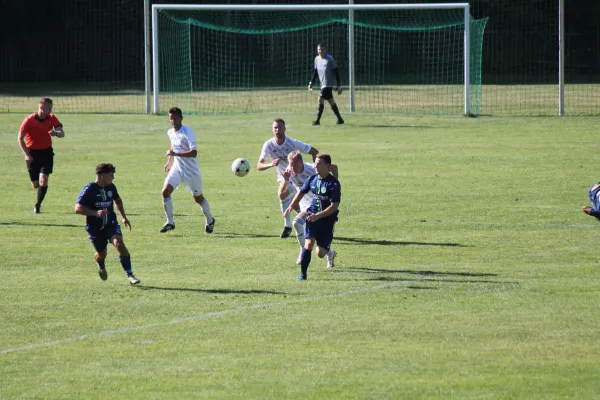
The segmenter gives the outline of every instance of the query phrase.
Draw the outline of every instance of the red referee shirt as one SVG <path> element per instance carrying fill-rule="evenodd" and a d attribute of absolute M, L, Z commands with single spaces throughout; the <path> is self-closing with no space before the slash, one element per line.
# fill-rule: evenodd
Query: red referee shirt
<path fill-rule="evenodd" d="M 51 114 L 43 120 L 40 120 L 36 112 L 25 118 L 20 128 L 20 132 L 24 132 L 26 135 L 26 144 L 27 148 L 36 150 L 49 148 L 52 144 L 52 138 L 49 133 L 52 129 L 62 125 L 55 115 Z"/>

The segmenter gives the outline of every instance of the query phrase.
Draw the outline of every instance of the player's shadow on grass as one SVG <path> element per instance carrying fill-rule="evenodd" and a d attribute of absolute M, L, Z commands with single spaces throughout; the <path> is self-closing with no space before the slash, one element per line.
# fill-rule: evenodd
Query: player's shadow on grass
<path fill-rule="evenodd" d="M 345 242 L 349 242 L 357 244 L 368 245 L 411 245 L 434 246 L 461 247 L 471 247 L 457 243 L 444 243 L 424 242 L 402 241 L 377 240 L 373 240 L 358 238 L 351 238 L 334 236 L 334 242 L 340 241 Z"/>
<path fill-rule="evenodd" d="M 500 284 L 513 283 L 515 282 L 498 281 L 486 279 L 468 279 L 471 278 L 490 278 L 497 277 L 497 274 L 489 273 L 453 272 L 442 272 L 426 270 L 391 270 L 375 268 L 358 267 L 360 268 L 350 268 L 338 272 L 351 272 L 365 274 L 389 274 L 418 275 L 422 279 L 415 279 L 397 276 L 379 276 L 365 279 L 371 281 L 382 281 L 386 282 L 391 281 L 420 282 L 460 283 L 477 283 Z"/>
<path fill-rule="evenodd" d="M 67 224 L 60 224 L 44 223 L 40 223 L 18 222 L 0 222 L 0 225 L 4 225 L 11 226 L 9 225 L 26 226 L 40 226 L 57 227 L 78 228 L 83 229 L 83 225 Z"/>
<path fill-rule="evenodd" d="M 439 127 L 420 125 L 406 125 L 380 124 L 357 124 L 354 126 L 369 128 L 421 128 L 426 129 L 441 128 L 443 127 Z"/>
<path fill-rule="evenodd" d="M 222 289 L 207 289 L 185 288 L 160 287 L 154 286 L 149 286 L 141 285 L 136 287 L 137 289 L 144 290 L 153 290 L 176 291 L 186 291 L 203 293 L 218 294 L 287 294 L 281 292 L 265 290 L 244 290 Z"/>
<path fill-rule="evenodd" d="M 393 273 L 408 274 L 424 276 L 449 276 L 472 277 L 495 277 L 499 275 L 491 273 L 482 273 L 460 272 L 444 272 L 425 270 L 391 270 L 378 268 L 356 267 L 343 270 L 346 272 L 350 271 L 354 272 L 375 273 Z"/>
<path fill-rule="evenodd" d="M 219 237 L 226 238 L 280 238 L 280 236 L 275 234 L 271 235 L 260 234 L 248 233 L 242 234 L 242 233 L 220 232 L 216 232 L 212 235 Z"/>

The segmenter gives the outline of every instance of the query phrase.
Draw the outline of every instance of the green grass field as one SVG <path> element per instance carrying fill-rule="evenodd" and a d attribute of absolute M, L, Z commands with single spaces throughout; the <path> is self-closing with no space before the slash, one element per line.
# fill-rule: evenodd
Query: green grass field
<path fill-rule="evenodd" d="M 588 202 L 587 189 L 600 178 L 595 166 L 600 118 L 417 118 L 345 114 L 346 125 L 338 127 L 327 109 L 321 127 L 310 127 L 312 115 L 285 115 L 289 135 L 330 153 L 340 169 L 342 199 L 333 247 L 339 253 L 333 271 L 314 256 L 307 282 L 296 282 L 298 245 L 293 238 L 280 240 L 281 223 L 274 172 L 253 170 L 264 140 L 269 139 L 272 115 L 190 116 L 183 120 L 196 130 L 205 192 L 217 221 L 214 235 L 203 234 L 204 217 L 183 187 L 173 194 L 177 229 L 169 234 L 158 234 L 164 220 L 160 191 L 164 177 L 167 117 L 59 114 L 68 137 L 55 141 L 55 169 L 41 215 L 31 213 L 35 198 L 16 139 L 23 114 L 0 114 L 1 181 L 0 226 L 0 399 L 192 399 L 402 399 L 528 399 L 599 398 L 600 326 L 598 315 L 600 223 L 579 211 Z M 117 164 L 116 182 L 134 229 L 124 234 L 140 286 L 130 287 L 111 247 L 107 261 L 109 281 L 99 280 L 82 218 L 72 212 L 80 188 L 94 179 L 94 166 L 102 161 Z M 229 171 L 232 159 L 249 158 L 253 169 L 247 177 L 237 178 Z"/>
<path fill-rule="evenodd" d="M 145 112 L 145 97 L 142 82 L 137 83 L 138 90 L 122 90 L 122 88 L 98 87 L 83 84 L 79 87 L 66 87 L 61 82 L 47 84 L 41 87 L 37 84 L 0 85 L 0 113 L 29 114 L 43 95 L 57 99 L 54 109 L 56 113 L 110 113 L 141 114 Z M 309 93 L 303 85 L 296 88 L 242 88 L 237 91 L 204 91 L 169 93 L 160 93 L 160 109 L 163 115 L 171 104 L 176 104 L 184 110 L 193 110 L 202 114 L 259 113 L 313 113 L 316 107 L 319 90 Z M 355 110 L 361 113 L 366 113 L 411 116 L 460 116 L 464 114 L 464 87 L 458 85 L 377 85 L 372 86 L 358 85 L 355 91 Z M 492 116 L 557 116 L 559 112 L 558 85 L 473 85 L 471 89 L 471 111 L 477 115 Z M 600 84 L 565 84 L 565 116 L 598 116 L 600 107 Z M 346 86 L 345 92 L 335 98 L 343 113 L 349 112 L 349 98 Z"/>

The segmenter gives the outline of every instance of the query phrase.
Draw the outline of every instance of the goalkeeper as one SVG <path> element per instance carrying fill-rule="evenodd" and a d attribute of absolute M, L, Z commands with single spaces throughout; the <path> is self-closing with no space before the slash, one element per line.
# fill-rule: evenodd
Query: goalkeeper
<path fill-rule="evenodd" d="M 339 73 L 337 65 L 332 56 L 328 54 L 325 45 L 319 44 L 317 48 L 318 56 L 315 57 L 314 64 L 314 73 L 308 87 L 311 91 L 313 84 L 318 76 L 321 84 L 321 90 L 318 102 L 318 112 L 317 119 L 311 124 L 314 126 L 320 125 L 320 121 L 324 108 L 324 101 L 327 100 L 337 118 L 336 125 L 345 123 L 341 116 L 338 108 L 333 97 L 333 89 L 337 90 L 339 96 L 342 92 Z M 336 86 L 334 88 L 334 77 Z"/>

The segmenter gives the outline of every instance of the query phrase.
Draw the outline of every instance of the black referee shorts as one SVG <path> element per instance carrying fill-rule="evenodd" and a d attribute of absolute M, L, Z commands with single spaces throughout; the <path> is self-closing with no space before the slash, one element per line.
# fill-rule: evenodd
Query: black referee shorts
<path fill-rule="evenodd" d="M 54 158 L 53 147 L 48 148 L 39 150 L 29 149 L 29 152 L 32 158 L 32 162 L 27 166 L 31 182 L 39 180 L 40 172 L 46 175 L 50 175 L 53 171 L 53 162 Z"/>

